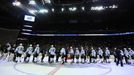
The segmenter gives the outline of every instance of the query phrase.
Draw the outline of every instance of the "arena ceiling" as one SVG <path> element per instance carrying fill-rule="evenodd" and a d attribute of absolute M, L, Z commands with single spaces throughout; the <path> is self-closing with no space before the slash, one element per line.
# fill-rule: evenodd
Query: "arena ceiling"
<path fill-rule="evenodd" d="M 73 24 L 75 28 L 81 30 L 82 26 L 85 30 L 92 29 L 94 29 L 99 30 L 97 29 L 112 30 L 119 30 L 117 29 L 124 30 L 134 30 L 133 20 L 134 14 L 133 15 L 134 4 L 134 0 L 51 0 L 51 3 L 48 2 L 48 3 L 43 4 L 43 2 L 41 2 L 46 0 L 35 0 L 38 6 L 30 6 L 29 3 L 30 0 L 18 0 L 16 1 L 20 1 L 23 5 L 23 7 L 25 6 L 25 8 L 20 7 L 13 6 L 13 3 L 15 0 L 0 0 L 0 27 L 13 28 L 13 29 L 20 28 L 24 22 L 23 20 L 23 16 L 26 14 L 36 16 L 36 19 L 35 28 L 39 28 L 37 29 L 40 30 L 44 28 L 52 30 L 55 29 L 56 29 L 55 26 L 62 30 L 62 26 L 73 28 Z M 46 14 L 42 14 L 36 13 L 38 14 L 32 14 L 26 11 L 27 8 L 37 9 L 44 8 L 48 9 L 50 11 Z M 105 10 L 101 11 L 91 10 L 92 7 L 96 7 L 94 6 L 104 6 L 105 8 Z M 70 7 L 75 10 L 75 6 L 78 10 L 77 11 L 71 11 L 71 8 L 69 12 L 69 10 Z M 115 5 L 118 7 L 115 9 L 110 8 L 108 7 L 112 6 Z M 60 11 L 64 10 L 61 8 L 65 8 L 66 11 L 62 12 Z M 66 10 L 67 8 L 68 10 Z"/>

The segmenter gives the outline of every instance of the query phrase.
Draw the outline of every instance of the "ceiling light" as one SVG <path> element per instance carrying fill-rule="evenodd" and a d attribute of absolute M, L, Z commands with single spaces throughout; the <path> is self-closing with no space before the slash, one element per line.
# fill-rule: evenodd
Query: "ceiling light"
<path fill-rule="evenodd" d="M 36 5 L 36 2 L 34 0 L 30 0 L 29 3 L 31 5 Z"/>
<path fill-rule="evenodd" d="M 39 13 L 48 13 L 49 12 L 48 9 L 41 9 L 40 8 Z"/>
<path fill-rule="evenodd" d="M 20 6 L 21 4 L 21 2 L 20 2 L 16 0 L 16 1 L 12 3 L 14 7 L 15 6 Z"/>
<path fill-rule="evenodd" d="M 76 11 L 78 9 L 75 7 L 70 7 L 69 10 L 72 11 Z"/>

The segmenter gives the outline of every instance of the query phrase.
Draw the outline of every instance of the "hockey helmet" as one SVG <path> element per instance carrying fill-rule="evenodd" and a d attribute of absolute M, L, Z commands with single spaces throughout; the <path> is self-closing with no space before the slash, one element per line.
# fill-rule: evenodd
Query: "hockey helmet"
<path fill-rule="evenodd" d="M 31 47 L 32 47 L 32 44 L 28 45 Z"/>
<path fill-rule="evenodd" d="M 38 47 L 39 47 L 39 44 L 35 45 Z"/>
<path fill-rule="evenodd" d="M 22 46 L 24 44 L 21 43 L 18 45 Z"/>

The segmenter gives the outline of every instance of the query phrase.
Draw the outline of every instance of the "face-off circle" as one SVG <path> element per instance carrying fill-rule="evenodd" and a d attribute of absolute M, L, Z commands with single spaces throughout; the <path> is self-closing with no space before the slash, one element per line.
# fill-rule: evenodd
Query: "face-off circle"
<path fill-rule="evenodd" d="M 46 75 L 50 74 L 51 75 L 51 73 L 53 73 L 53 69 L 55 71 L 56 69 L 56 72 L 54 72 L 55 74 L 58 70 L 59 72 L 58 73 L 62 71 L 62 70 L 65 71 L 63 70 L 68 69 L 72 70 L 76 69 L 80 72 L 82 72 L 78 70 L 81 70 L 86 71 L 86 68 L 88 70 L 89 68 L 89 72 L 90 70 L 95 70 L 96 68 L 96 72 L 98 70 L 102 70 L 102 72 L 98 72 L 97 75 L 104 75 L 110 73 L 112 71 L 111 67 L 106 66 L 108 65 L 98 64 L 70 64 L 66 63 L 68 64 L 53 63 L 52 64 L 46 63 L 40 63 L 32 64 L 34 63 L 30 64 L 16 64 L 14 65 L 14 69 L 19 72 L 29 75 L 39 75 L 38 72 L 41 74 L 43 74 L 44 71 L 48 72 L 46 74 Z M 92 74 L 92 71 L 90 73 Z M 38 71 L 39 70 L 41 71 Z"/>

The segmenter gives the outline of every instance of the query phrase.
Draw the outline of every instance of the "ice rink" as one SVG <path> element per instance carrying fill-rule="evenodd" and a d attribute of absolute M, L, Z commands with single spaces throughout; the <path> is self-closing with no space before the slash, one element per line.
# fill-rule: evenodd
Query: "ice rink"
<path fill-rule="evenodd" d="M 87 64 L 88 63 L 83 64 L 79 63 L 80 64 L 71 64 L 67 63 L 63 65 L 62 65 L 59 63 L 53 63 L 51 64 L 43 62 L 45 63 L 31 63 L 33 62 L 27 63 L 17 63 L 4 61 L 0 60 L 0 75 L 134 75 L 134 66 L 133 64 L 129 65 L 124 65 L 124 67 L 118 66 L 113 62 L 109 63 L 99 63 L 93 64 L 95 63 Z"/>

